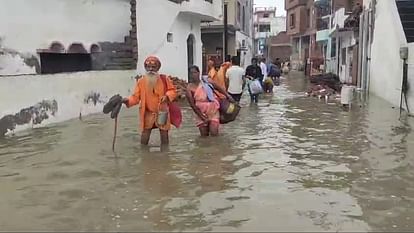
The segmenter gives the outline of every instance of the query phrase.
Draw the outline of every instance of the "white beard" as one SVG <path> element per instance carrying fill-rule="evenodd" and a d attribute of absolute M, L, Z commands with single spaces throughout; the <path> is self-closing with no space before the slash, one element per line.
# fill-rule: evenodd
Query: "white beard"
<path fill-rule="evenodd" d="M 147 82 L 148 80 L 147 85 L 148 85 L 147 88 L 151 91 L 153 91 L 156 85 L 157 81 L 159 77 L 158 73 L 153 73 L 147 72 L 146 76 L 147 78 Z"/>

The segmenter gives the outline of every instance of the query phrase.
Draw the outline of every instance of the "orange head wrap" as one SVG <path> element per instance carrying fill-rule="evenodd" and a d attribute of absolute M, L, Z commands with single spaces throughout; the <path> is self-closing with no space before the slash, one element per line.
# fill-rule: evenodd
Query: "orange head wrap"
<path fill-rule="evenodd" d="M 154 63 L 157 67 L 157 70 L 159 70 L 161 66 L 161 62 L 160 62 L 159 58 L 158 58 L 154 56 L 151 56 L 147 57 L 147 58 L 144 63 L 144 66 L 147 67 L 149 65 L 154 65 Z"/>

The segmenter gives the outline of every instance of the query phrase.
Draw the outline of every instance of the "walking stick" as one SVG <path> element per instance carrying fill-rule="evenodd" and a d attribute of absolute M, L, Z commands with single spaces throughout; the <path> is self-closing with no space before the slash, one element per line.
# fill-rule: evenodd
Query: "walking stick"
<path fill-rule="evenodd" d="M 117 133 L 118 115 L 121 109 L 123 101 L 122 102 L 122 97 L 118 94 L 110 98 L 110 100 L 104 105 L 103 112 L 105 114 L 111 113 L 110 117 L 113 119 L 115 119 L 114 132 L 112 147 L 112 151 L 115 152 L 115 145 Z"/>
<path fill-rule="evenodd" d="M 118 121 L 118 117 L 115 117 L 114 132 L 112 147 L 112 151 L 115 152 L 115 145 L 117 133 L 117 127 Z"/>

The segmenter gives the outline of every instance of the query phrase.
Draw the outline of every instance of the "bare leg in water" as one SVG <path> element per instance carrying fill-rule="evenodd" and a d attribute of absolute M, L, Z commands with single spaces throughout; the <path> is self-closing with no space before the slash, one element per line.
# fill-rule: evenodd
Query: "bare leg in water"
<path fill-rule="evenodd" d="M 200 126 L 199 129 L 201 137 L 208 137 L 209 135 L 209 129 L 208 125 L 206 126 Z"/>
<path fill-rule="evenodd" d="M 168 132 L 170 131 L 166 130 L 161 130 L 160 128 L 160 133 L 161 145 L 163 145 L 164 146 L 169 144 L 169 137 Z"/>
<path fill-rule="evenodd" d="M 219 123 L 214 122 L 210 122 L 209 127 L 210 135 L 216 137 L 214 136 L 218 136 L 219 132 Z"/>
<path fill-rule="evenodd" d="M 210 122 L 208 125 L 204 126 L 200 126 L 199 129 L 201 137 L 216 136 L 218 136 L 219 130 L 219 124 L 214 122 Z"/>
<path fill-rule="evenodd" d="M 153 129 L 145 129 L 142 131 L 141 138 L 141 144 L 144 145 L 148 145 L 150 138 L 152 130 Z"/>

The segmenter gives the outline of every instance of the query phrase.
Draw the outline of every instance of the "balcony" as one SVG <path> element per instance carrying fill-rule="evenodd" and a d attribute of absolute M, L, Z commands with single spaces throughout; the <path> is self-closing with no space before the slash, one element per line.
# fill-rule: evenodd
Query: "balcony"
<path fill-rule="evenodd" d="M 316 36 L 316 40 L 317 42 L 324 41 L 328 41 L 328 40 L 330 36 L 330 31 L 329 29 L 325 29 L 323 30 L 317 31 Z"/>
<path fill-rule="evenodd" d="M 261 39 L 268 38 L 275 35 L 273 34 L 275 33 L 269 32 L 255 32 L 255 34 L 254 38 L 257 39 Z"/>
<path fill-rule="evenodd" d="M 257 19 L 255 16 L 255 23 L 270 24 L 270 23 L 274 18 L 269 17 L 267 18 L 261 18 L 257 17 Z"/>
<path fill-rule="evenodd" d="M 330 17 L 326 17 L 328 18 L 318 18 L 316 21 L 316 28 L 319 32 L 319 30 L 324 30 L 329 29 L 330 23 Z"/>
<path fill-rule="evenodd" d="M 222 1 L 220 0 L 168 0 L 179 4 L 180 4 L 180 12 L 185 13 L 191 16 L 201 18 L 201 21 L 212 22 L 212 21 L 216 21 L 222 19 L 223 14 Z"/>
<path fill-rule="evenodd" d="M 331 5 L 331 0 L 314 0 L 314 6 L 317 7 L 321 7 L 319 6 L 326 7 Z"/>

